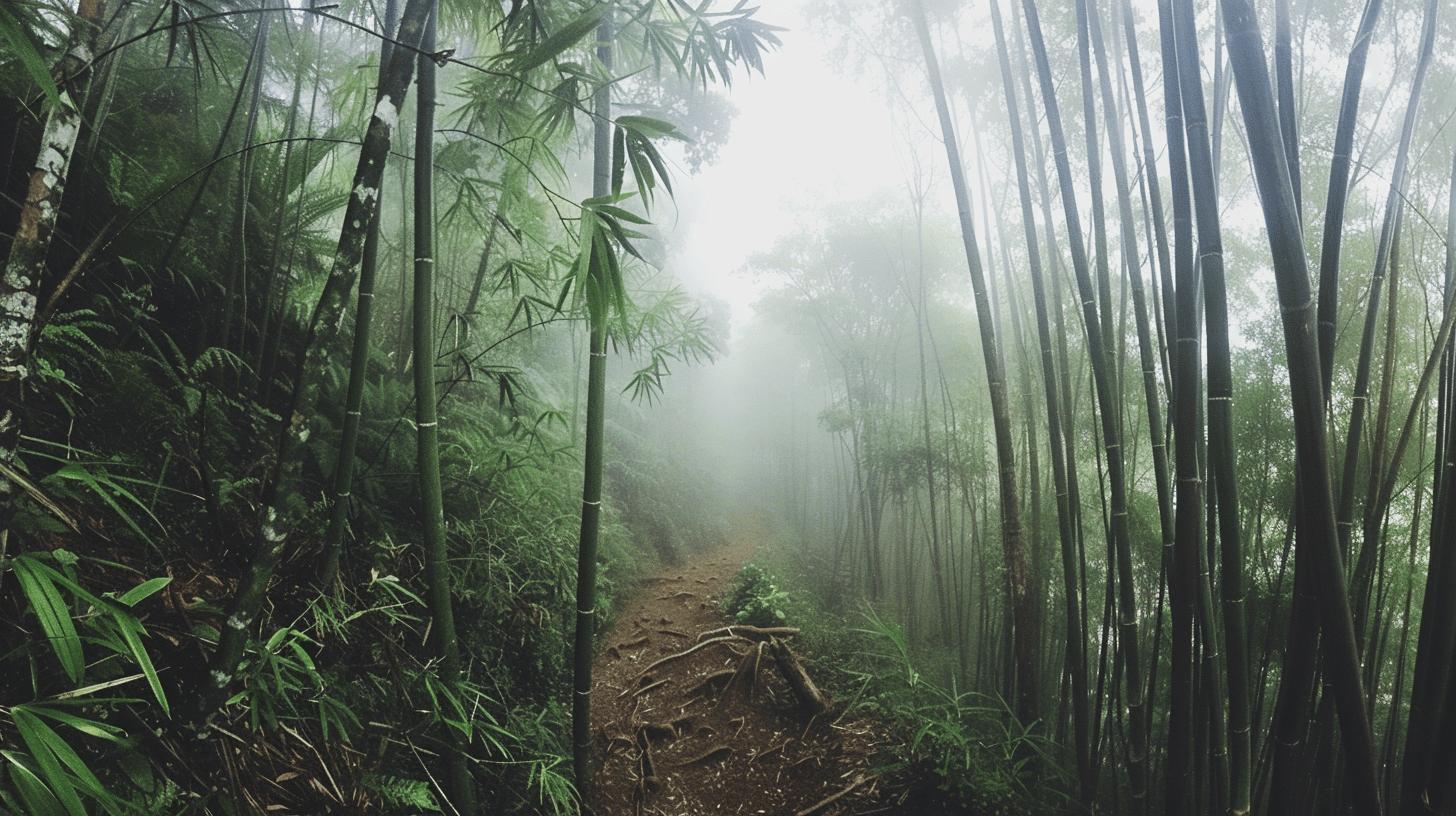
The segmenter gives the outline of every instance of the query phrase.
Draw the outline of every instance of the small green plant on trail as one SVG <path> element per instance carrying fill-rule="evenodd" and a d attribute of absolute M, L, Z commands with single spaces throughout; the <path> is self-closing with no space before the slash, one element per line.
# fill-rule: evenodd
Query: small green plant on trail
<path fill-rule="evenodd" d="M 751 563 L 741 568 L 730 588 L 724 604 L 725 611 L 739 623 L 756 626 L 770 626 L 783 625 L 787 620 L 786 607 L 790 596 L 779 587 L 769 572 L 759 565 Z"/>

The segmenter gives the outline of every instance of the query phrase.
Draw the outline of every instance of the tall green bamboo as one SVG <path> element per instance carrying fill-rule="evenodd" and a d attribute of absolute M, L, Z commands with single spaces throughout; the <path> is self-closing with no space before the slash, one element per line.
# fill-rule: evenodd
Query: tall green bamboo
<path fill-rule="evenodd" d="M 576 786 L 584 801 L 590 796 L 592 777 L 591 757 L 590 700 L 592 685 L 593 642 L 596 624 L 596 581 L 604 464 L 604 434 L 607 328 L 607 315 L 605 269 L 596 263 L 588 273 L 597 277 L 587 283 L 598 293 L 588 297 L 589 319 L 589 352 L 583 491 L 577 572 L 572 715 L 573 757 Z M 594 93 L 593 196 L 600 197 L 610 195 L 612 170 L 611 85 L 604 83 Z M 613 64 L 613 18 L 609 12 L 599 25 L 596 56 L 603 69 L 610 75 Z"/>
<path fill-rule="evenodd" d="M 1125 668 L 1121 675 L 1126 687 L 1122 700 L 1128 711 L 1129 743 L 1126 756 L 1131 773 L 1131 795 L 1139 810 L 1146 795 L 1146 769 L 1147 749 L 1144 678 L 1140 654 L 1139 625 L 1129 537 L 1126 479 L 1119 422 L 1118 399 L 1111 386 L 1100 320 L 1076 203 L 1077 182 L 1072 175 L 1051 68 L 1034 0 L 1021 0 L 1034 56 L 1051 138 L 1077 286 L 1082 303 L 1084 324 L 1106 460 L 1110 498 L 1109 528 L 1116 562 L 1119 647 Z"/>
<path fill-rule="evenodd" d="M 1208 420 L 1208 465 L 1212 476 L 1222 560 L 1220 587 L 1223 610 L 1223 643 L 1227 676 L 1228 710 L 1227 739 L 1230 750 L 1230 813 L 1245 814 L 1251 806 L 1251 751 L 1243 557 L 1238 506 L 1232 415 L 1232 369 L 1222 235 L 1209 130 L 1202 88 L 1196 28 L 1191 0 L 1185 0 L 1174 13 L 1175 44 L 1178 49 L 1178 71 L 1199 248 L 1198 259 L 1203 286 L 1205 329 L 1207 338 Z M 1196 370 L 1180 369 L 1197 378 Z"/>
<path fill-rule="evenodd" d="M 1269 238 L 1282 316 L 1295 428 L 1299 503 L 1297 523 L 1304 534 L 1297 539 L 1296 560 L 1312 565 L 1312 583 L 1317 594 L 1326 667 L 1333 686 L 1347 761 L 1347 780 L 1358 813 L 1381 813 L 1376 770 L 1376 755 L 1364 701 L 1359 660 L 1330 492 L 1329 451 L 1325 437 L 1322 378 L 1314 322 L 1314 304 L 1300 223 L 1271 88 L 1258 21 L 1247 0 L 1221 0 L 1232 65 Z"/>
<path fill-rule="evenodd" d="M 339 451 L 333 474 L 330 519 L 324 543 L 324 560 L 320 584 L 324 588 L 332 588 L 337 580 L 351 500 L 353 477 L 362 412 L 364 388 L 368 370 L 380 233 L 380 213 L 376 210 L 366 236 L 361 262 L 358 297 Z M 384 14 L 385 38 L 382 45 L 380 68 L 381 79 L 392 52 L 390 39 L 398 22 L 398 0 L 387 0 Z"/>
<path fill-rule="evenodd" d="M 294 523 L 307 510 L 308 500 L 297 487 L 303 464 L 303 449 L 318 402 L 320 373 L 337 354 L 335 342 L 342 318 L 345 301 L 359 274 L 368 224 L 377 212 L 381 179 L 416 60 L 415 50 L 422 37 L 431 0 L 407 0 L 396 39 L 407 47 L 395 49 L 376 93 L 374 106 L 359 155 L 332 265 L 291 372 L 294 388 L 283 413 L 272 471 L 266 479 L 254 549 L 245 573 L 230 602 L 228 615 L 209 666 L 210 689 L 196 698 L 194 716 L 199 725 L 205 725 L 226 697 L 270 581 L 281 557 Z"/>
<path fill-rule="evenodd" d="M 1456 748 L 1450 740 L 1456 708 L 1450 698 L 1452 678 L 1456 676 L 1456 594 L 1449 589 L 1456 584 L 1456 549 L 1451 545 L 1450 531 L 1456 528 L 1456 474 L 1456 435 L 1447 428 L 1434 455 L 1443 480 L 1434 495 L 1429 561 L 1422 605 L 1405 740 L 1400 769 L 1400 800 L 1398 813 L 1402 816 L 1421 816 L 1433 812 L 1425 802 L 1450 804 L 1452 798 L 1449 760 Z M 1448 313 L 1452 308 L 1452 281 L 1456 279 L 1456 157 L 1453 157 L 1447 231 L 1446 277 Z"/>
<path fill-rule="evenodd" d="M 1074 752 L 1082 801 L 1090 805 L 1097 794 L 1090 753 L 1086 657 L 1080 614 L 1076 544 L 1069 495 L 1063 439 L 1061 410 L 1041 256 L 1026 161 L 1022 124 L 998 0 L 989 0 L 1008 119 L 1011 129 L 1012 149 L 1034 301 L 1045 399 L 1062 568 L 1066 629 L 1066 663 L 1071 685 Z"/>
<path fill-rule="evenodd" d="M 1170 694 L 1166 766 L 1165 813 L 1190 812 L 1193 792 L 1193 738 L 1194 626 L 1198 554 L 1203 528 L 1203 483 L 1198 460 L 1198 447 L 1203 431 L 1199 409 L 1201 370 L 1197 274 L 1194 259 L 1191 204 L 1183 116 L 1181 69 L 1178 58 L 1172 0 L 1159 0 L 1159 9 L 1172 198 L 1174 213 L 1174 336 L 1172 358 L 1174 442 L 1177 492 L 1174 547 L 1168 573 L 1171 632 Z"/>
<path fill-rule="evenodd" d="M 1028 725 L 1038 720 L 1039 696 L 1036 672 L 1038 641 L 1035 604 L 1031 595 L 1027 561 L 1022 535 L 1013 441 L 1004 367 L 975 232 L 970 201 L 956 133 L 922 1 L 914 0 L 911 9 L 935 102 L 959 216 L 960 229 L 970 275 L 990 396 L 1000 492 L 1002 546 L 1011 605 L 1013 665 L 1017 717 Z"/>
<path fill-rule="evenodd" d="M 459 691 L 461 660 L 454 618 L 439 460 L 439 427 L 435 375 L 434 285 L 435 273 L 433 186 L 434 128 L 437 99 L 434 53 L 437 7 L 431 9 L 420 44 L 414 163 L 414 207 L 413 366 L 418 476 L 421 501 L 423 551 L 432 644 L 439 661 L 436 675 L 442 686 L 453 694 Z M 474 791 L 461 732 L 448 721 L 457 715 L 447 704 L 438 714 L 445 748 L 444 792 L 453 809 L 463 815 L 476 813 Z"/>
<path fill-rule="evenodd" d="M 1384 0 L 1367 0 L 1348 56 L 1332 152 L 1319 264 L 1318 315 L 1319 348 L 1325 401 L 1330 399 L 1338 305 L 1338 281 L 1341 249 L 1357 116 L 1369 48 Z M 1297 146 L 1285 145 L 1288 154 L 1297 154 Z"/>
<path fill-rule="evenodd" d="M 1420 45 L 1394 164 L 1390 174 L 1389 186 L 1368 294 L 1353 387 L 1349 421 L 1344 450 L 1344 463 L 1336 507 L 1341 552 L 1348 558 L 1351 550 L 1355 508 L 1355 494 L 1366 413 L 1369 402 L 1370 373 L 1383 286 L 1405 206 L 1405 180 L 1415 128 L 1419 113 L 1420 96 L 1434 50 L 1438 0 L 1427 0 Z M 1353 611 L 1355 617 L 1357 637 L 1363 635 L 1368 578 L 1373 569 L 1376 548 L 1380 541 L 1363 541 L 1355 576 Z M 1371 466 L 1380 468 L 1377 460 Z"/>

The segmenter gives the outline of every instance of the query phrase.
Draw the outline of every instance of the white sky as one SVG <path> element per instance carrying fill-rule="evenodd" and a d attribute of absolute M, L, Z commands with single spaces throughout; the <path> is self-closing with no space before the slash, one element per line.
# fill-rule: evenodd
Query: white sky
<path fill-rule="evenodd" d="M 677 199 L 679 217 L 671 236 L 670 264 L 689 291 L 722 299 L 732 307 L 735 333 L 749 317 L 758 286 L 740 271 L 749 257 L 770 248 L 805 216 L 836 200 L 859 200 L 876 191 L 903 189 L 902 166 L 894 157 L 904 151 L 904 138 L 888 114 L 886 92 L 864 71 L 836 69 L 829 49 L 832 38 L 820 30 L 809 13 L 813 0 L 776 0 L 759 14 L 768 22 L 790 29 L 780 33 L 784 45 L 766 58 L 767 76 L 736 81 L 728 96 L 737 109 L 729 136 L 714 163 L 679 183 Z"/>

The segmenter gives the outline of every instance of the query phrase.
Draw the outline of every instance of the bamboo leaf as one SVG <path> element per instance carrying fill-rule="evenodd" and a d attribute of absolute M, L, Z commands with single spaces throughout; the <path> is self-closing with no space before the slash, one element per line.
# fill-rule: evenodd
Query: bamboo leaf
<path fill-rule="evenodd" d="M 523 73 L 545 64 L 566 51 L 595 29 L 608 9 L 607 3 L 595 6 L 567 24 L 558 29 L 539 43 L 533 50 L 519 58 L 515 63 L 514 70 Z"/>
<path fill-rule="evenodd" d="M 8 6 L 0 6 L 0 42 L 7 43 L 9 52 L 17 58 L 22 66 L 44 93 L 52 106 L 58 106 L 60 102 L 59 89 L 44 59 L 24 28 Z"/>
<path fill-rule="evenodd" d="M 21 759 L 20 755 L 11 751 L 0 751 L 0 755 L 10 762 L 10 777 L 23 802 L 34 816 L 63 816 L 66 812 L 56 797 L 47 786 Z"/>
<path fill-rule="evenodd" d="M 43 634 L 51 645 L 64 672 L 73 683 L 80 683 L 84 674 L 84 659 L 81 641 L 71 617 L 70 610 L 47 573 L 47 568 L 28 553 L 14 558 L 12 567 L 27 599 L 40 624 Z"/>

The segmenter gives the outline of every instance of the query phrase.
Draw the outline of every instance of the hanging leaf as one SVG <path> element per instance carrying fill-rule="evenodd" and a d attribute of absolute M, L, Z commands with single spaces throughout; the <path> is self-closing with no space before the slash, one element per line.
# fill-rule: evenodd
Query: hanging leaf
<path fill-rule="evenodd" d="M 23 26 L 7 5 L 0 5 L 0 42 L 4 42 L 8 47 L 8 51 L 18 59 L 21 65 L 46 96 L 52 106 L 60 105 L 59 89 L 44 59 Z"/>
<path fill-rule="evenodd" d="M 600 4 L 592 8 L 554 32 L 543 40 L 533 49 L 516 60 L 513 67 L 515 71 L 524 73 L 547 63 L 577 44 L 580 40 L 595 29 L 608 9 L 608 4 Z"/>

